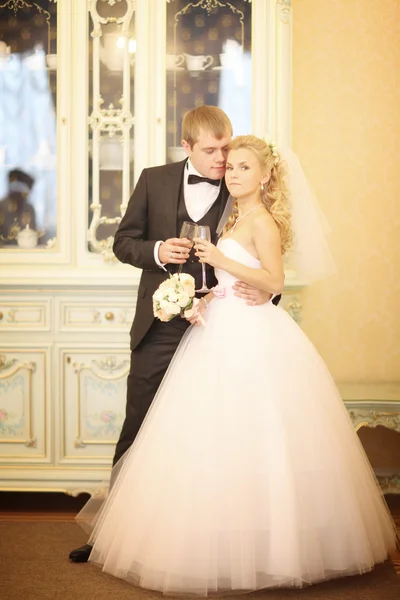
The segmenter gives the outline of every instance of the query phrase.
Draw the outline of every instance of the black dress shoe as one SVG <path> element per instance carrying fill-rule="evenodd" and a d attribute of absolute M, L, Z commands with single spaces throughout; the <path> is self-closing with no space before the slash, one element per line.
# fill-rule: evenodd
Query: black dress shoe
<path fill-rule="evenodd" d="M 87 562 L 89 558 L 90 554 L 92 550 L 92 546 L 88 544 L 84 545 L 71 551 L 69 555 L 69 559 L 73 562 Z"/>

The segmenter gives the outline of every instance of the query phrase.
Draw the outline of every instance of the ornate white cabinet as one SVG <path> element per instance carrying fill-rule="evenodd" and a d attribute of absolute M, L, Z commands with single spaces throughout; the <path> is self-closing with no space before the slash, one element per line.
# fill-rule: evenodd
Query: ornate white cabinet
<path fill-rule="evenodd" d="M 113 447 L 124 417 L 126 382 L 129 365 L 128 330 L 135 311 L 134 287 L 116 286 L 117 290 L 106 290 L 102 287 L 65 285 L 60 282 L 59 286 L 43 286 L 44 291 L 33 290 L 28 286 L 3 286 L 0 310 L 0 454 L 1 490 L 59 490 L 74 494 L 92 489 L 95 484 L 105 478 L 113 453 Z"/>
<path fill-rule="evenodd" d="M 176 159 L 183 110 L 202 103 L 219 103 L 231 115 L 237 134 L 247 127 L 258 135 L 268 135 L 283 145 L 290 145 L 291 119 L 291 3 L 287 0 L 189 1 L 177 0 L 8 0 L 0 5 L 0 75 L 0 196 L 8 202 L 0 205 L 0 490 L 58 490 L 73 494 L 91 490 L 108 475 L 114 446 L 124 414 L 126 377 L 129 365 L 129 330 L 135 309 L 135 295 L 140 274 L 136 269 L 117 263 L 112 253 L 113 236 L 142 168 Z M 286 308 L 296 318 L 300 316 L 299 283 L 293 273 L 287 273 Z M 30 176 L 9 175 L 17 168 Z M 225 104 L 234 97 L 239 105 Z M 243 125 L 239 116 L 247 115 Z"/>

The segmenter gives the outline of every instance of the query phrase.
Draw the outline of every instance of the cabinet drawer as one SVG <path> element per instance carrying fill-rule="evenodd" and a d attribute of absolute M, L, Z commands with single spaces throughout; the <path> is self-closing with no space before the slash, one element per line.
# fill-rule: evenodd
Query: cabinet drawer
<path fill-rule="evenodd" d="M 25 301 L 18 300 L 14 301 L 10 300 L 4 301 L 0 301 L 0 330 L 6 330 L 10 331 L 15 330 L 27 330 L 48 331 L 50 320 L 50 300 L 44 300 L 42 299 L 38 301 L 33 299 Z"/>
<path fill-rule="evenodd" d="M 112 302 L 108 301 L 103 303 L 81 301 L 83 302 L 60 301 L 60 331 L 75 331 L 79 330 L 83 331 L 102 330 L 125 331 L 129 330 L 135 313 L 135 302 Z"/>

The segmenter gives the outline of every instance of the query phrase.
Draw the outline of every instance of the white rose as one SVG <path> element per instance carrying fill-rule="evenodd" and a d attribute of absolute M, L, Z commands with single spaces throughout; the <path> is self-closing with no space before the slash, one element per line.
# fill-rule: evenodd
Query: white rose
<path fill-rule="evenodd" d="M 177 304 L 170 302 L 168 302 L 167 305 L 168 306 L 164 309 L 166 313 L 172 315 L 176 315 L 180 313 L 180 308 Z"/>
<path fill-rule="evenodd" d="M 189 297 L 193 297 L 195 292 L 195 287 L 193 282 L 189 281 L 186 282 L 182 284 L 182 292 L 183 292 L 189 295 Z"/>
<path fill-rule="evenodd" d="M 177 298 L 177 302 L 179 306 L 183 308 L 187 306 L 189 303 L 190 299 L 189 295 L 185 292 L 181 292 L 178 296 Z"/>
<path fill-rule="evenodd" d="M 173 290 L 169 290 L 168 293 L 167 297 L 169 302 L 171 302 L 176 303 L 178 300 L 178 294 Z"/>
<path fill-rule="evenodd" d="M 153 315 L 155 316 L 160 320 L 166 322 L 170 320 L 170 317 L 161 309 L 160 309 Z"/>
<path fill-rule="evenodd" d="M 180 273 L 180 279 L 181 283 L 185 285 L 190 282 L 194 285 L 194 279 L 191 275 L 186 273 L 182 273 L 181 275 Z"/>
<path fill-rule="evenodd" d="M 175 287 L 175 283 L 171 278 L 164 281 L 160 284 L 159 289 L 162 290 L 174 289 Z"/>
<path fill-rule="evenodd" d="M 191 275 L 186 273 L 182 273 L 180 276 L 180 281 L 181 287 L 193 287 L 193 289 L 195 285 L 195 281 L 194 279 Z"/>
<path fill-rule="evenodd" d="M 160 301 L 164 299 L 164 293 L 162 290 L 158 289 L 154 292 L 153 296 L 153 300 L 156 301 Z"/>

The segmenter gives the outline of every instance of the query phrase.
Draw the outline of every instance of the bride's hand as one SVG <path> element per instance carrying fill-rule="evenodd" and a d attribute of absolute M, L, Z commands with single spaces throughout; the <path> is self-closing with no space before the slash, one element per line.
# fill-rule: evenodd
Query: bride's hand
<path fill-rule="evenodd" d="M 210 242 L 200 238 L 194 238 L 195 255 L 199 258 L 199 263 L 206 263 L 213 267 L 222 268 L 223 263 L 225 256 L 215 245 Z"/>
<path fill-rule="evenodd" d="M 194 298 L 193 305 L 192 309 L 186 310 L 184 318 L 189 321 L 193 325 L 199 325 L 206 326 L 203 318 L 207 305 L 202 299 Z"/>

